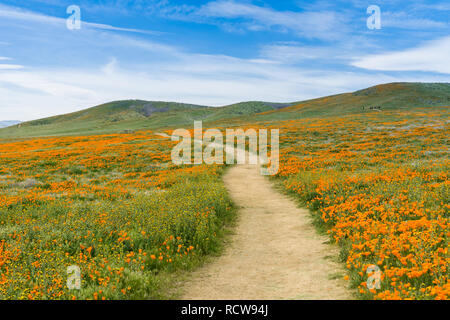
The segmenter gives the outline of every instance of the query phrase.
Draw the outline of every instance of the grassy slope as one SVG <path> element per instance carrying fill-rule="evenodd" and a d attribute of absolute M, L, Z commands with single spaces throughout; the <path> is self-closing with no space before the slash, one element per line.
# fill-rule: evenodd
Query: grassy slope
<path fill-rule="evenodd" d="M 152 102 L 140 100 L 126 100 L 113 102 L 72 113 L 22 123 L 20 127 L 14 126 L 0 130 L 0 139 L 20 138 L 55 135 L 73 135 L 96 134 L 119 132 L 126 130 L 138 130 L 143 129 L 188 126 L 192 124 L 194 120 L 213 121 L 230 118 L 243 117 L 253 114 L 274 110 L 290 104 L 281 104 L 261 102 L 245 102 L 218 108 L 204 106 L 167 102 Z"/>
<path fill-rule="evenodd" d="M 384 110 L 416 108 L 417 107 L 450 106 L 450 84 L 440 83 L 393 83 L 373 87 L 355 92 L 342 94 L 290 104 L 280 104 L 261 102 L 245 102 L 219 108 L 167 102 L 151 102 L 139 100 L 130 100 L 113 102 L 73 113 L 24 123 L 18 128 L 17 126 L 0 129 L 0 139 L 22 138 L 36 136 L 97 134 L 119 132 L 126 130 L 153 129 L 173 127 L 192 126 L 193 120 L 202 120 L 212 126 L 216 123 L 223 125 L 243 122 L 285 120 L 321 116 L 337 116 L 347 114 L 354 114 L 368 111 L 368 107 L 379 106 Z"/>
<path fill-rule="evenodd" d="M 450 106 L 450 84 L 440 83 L 392 83 L 377 86 L 355 92 L 336 95 L 297 103 L 293 106 L 276 111 L 271 111 L 258 116 L 256 119 L 261 120 L 280 120 L 321 116 L 337 116 L 355 113 L 367 112 L 369 107 L 379 106 L 383 110 L 406 110 L 410 108 L 440 106 Z"/>

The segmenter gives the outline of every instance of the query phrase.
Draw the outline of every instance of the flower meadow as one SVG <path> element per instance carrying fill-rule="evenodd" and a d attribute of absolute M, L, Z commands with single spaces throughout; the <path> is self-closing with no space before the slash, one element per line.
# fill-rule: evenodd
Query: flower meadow
<path fill-rule="evenodd" d="M 223 226 L 233 218 L 233 208 L 221 181 L 222 168 L 217 166 L 191 166 L 175 167 L 170 160 L 170 153 L 173 143 L 149 132 L 76 137 L 52 137 L 0 143 L 0 299 L 154 299 L 170 297 L 176 275 L 202 262 L 202 257 L 218 250 Z M 81 290 L 69 290 L 67 268 L 74 265 L 81 269 Z"/>
<path fill-rule="evenodd" d="M 450 232 L 449 211 L 450 207 L 449 156 L 449 108 L 433 108 L 398 112 L 378 112 L 327 118 L 294 120 L 281 123 L 283 129 L 280 171 L 277 175 L 285 189 L 311 210 L 316 224 L 321 229 L 327 231 L 340 248 L 341 259 L 348 269 L 348 279 L 359 297 L 365 299 L 449 299 L 450 293 L 449 262 L 449 240 Z M 367 271 L 368 267 L 376 265 L 380 270 L 381 278 L 380 289 L 369 290 L 366 283 L 370 275 Z"/>
<path fill-rule="evenodd" d="M 150 131 L 140 131 L 135 133 L 66 137 L 35 138 L 17 141 L 0 141 L 0 299 L 161 299 L 175 297 L 178 284 L 210 254 L 219 252 L 224 227 L 234 219 L 235 209 L 222 183 L 223 166 L 191 165 L 176 166 L 171 163 L 171 149 L 177 144 Z M 449 264 L 450 210 L 449 154 L 450 118 L 449 108 L 435 108 L 396 111 L 369 111 L 365 113 L 282 121 L 230 122 L 234 127 L 280 129 L 280 170 L 272 179 L 303 206 L 309 208 L 319 231 L 327 232 L 340 249 L 340 259 L 347 269 L 346 277 L 358 298 L 367 299 L 448 299 L 450 294 Z M 82 282 L 81 290 L 70 290 L 67 286 L 67 266 L 80 266 Z M 380 271 L 380 288 L 367 289 L 370 266 L 377 266 Z"/>

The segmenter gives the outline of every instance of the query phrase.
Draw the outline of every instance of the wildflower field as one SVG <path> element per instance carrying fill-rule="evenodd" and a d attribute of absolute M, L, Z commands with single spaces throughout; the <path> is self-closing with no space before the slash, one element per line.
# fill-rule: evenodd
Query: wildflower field
<path fill-rule="evenodd" d="M 84 136 L 80 137 L 54 137 L 0 142 L 0 299 L 153 299 L 173 297 L 171 289 L 209 254 L 217 252 L 220 247 L 224 226 L 234 218 L 234 208 L 220 179 L 225 167 L 201 165 L 174 166 L 169 159 L 174 142 L 148 131 L 134 133 Z M 449 108 L 435 108 L 361 113 L 341 116 L 315 117 L 287 121 L 231 122 L 234 127 L 280 129 L 280 170 L 273 180 L 299 201 L 299 205 L 309 208 L 319 231 L 327 232 L 340 248 L 340 259 L 347 269 L 346 276 L 357 297 L 365 299 L 448 299 L 450 292 L 449 265 L 450 207 L 449 168 Z M 67 266 L 78 265 L 82 272 L 82 290 L 69 290 L 66 285 Z M 381 289 L 367 290 L 368 267 L 375 265 L 381 270 Z"/>
<path fill-rule="evenodd" d="M 179 271 L 188 270 L 199 263 L 204 255 L 217 251 L 223 225 L 233 217 L 232 205 L 221 182 L 222 168 L 215 166 L 193 166 L 175 167 L 169 160 L 173 143 L 149 132 L 139 132 L 132 134 L 123 134 L 77 137 L 44 138 L 0 143 L 0 299 L 138 299 L 171 297 L 168 289 L 174 281 L 171 276 Z M 69 290 L 66 284 L 68 278 L 67 267 L 75 265 L 81 269 L 82 283 L 81 290 Z"/>
<path fill-rule="evenodd" d="M 281 163 L 278 177 L 285 189 L 311 210 L 318 227 L 328 232 L 341 248 L 341 259 L 348 269 L 348 279 L 361 299 L 448 299 L 450 294 L 449 261 L 449 245 L 450 229 L 449 212 L 450 186 L 449 139 L 450 135 L 449 108 L 431 108 L 397 112 L 371 112 L 347 116 L 286 121 L 281 123 Z M 368 290 L 366 284 L 368 277 L 367 268 L 372 265 L 378 266 L 381 272 L 381 289 Z"/>

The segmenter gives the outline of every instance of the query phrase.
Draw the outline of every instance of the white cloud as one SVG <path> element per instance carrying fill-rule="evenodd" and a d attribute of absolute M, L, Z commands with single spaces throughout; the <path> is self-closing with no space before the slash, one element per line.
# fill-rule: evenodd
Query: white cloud
<path fill-rule="evenodd" d="M 83 21 L 82 26 L 88 25 L 87 26 L 89 27 L 113 31 L 122 31 L 129 32 L 146 34 L 155 35 L 162 35 L 163 33 L 164 32 L 146 30 L 127 28 L 116 27 L 109 25 L 96 23 L 84 22 Z"/>
<path fill-rule="evenodd" d="M 133 69 L 123 68 L 116 64 L 112 73 L 106 74 L 93 69 L 20 70 L 0 72 L 0 96 L 8 98 L 2 100 L 0 111 L 0 119 L 12 119 L 29 120 L 79 110 L 110 101 L 126 99 L 138 99 L 182 102 L 215 106 L 250 100 L 261 100 L 277 102 L 291 102 L 350 91 L 381 83 L 397 81 L 442 81 L 440 77 L 430 76 L 418 78 L 412 77 L 393 77 L 381 74 L 371 74 L 330 71 L 316 71 L 260 61 L 253 61 L 224 56 L 185 54 L 178 60 L 156 65 L 143 65 Z"/>
<path fill-rule="evenodd" d="M 345 50 L 331 46 L 323 47 L 302 47 L 297 43 L 281 43 L 266 47 L 248 59 L 244 59 L 223 55 L 190 53 L 179 47 L 158 42 L 135 38 L 130 34 L 125 35 L 111 32 L 104 32 L 105 28 L 93 27 L 83 35 L 65 32 L 65 20 L 31 13 L 8 9 L 18 19 L 25 19 L 27 30 L 38 30 L 34 33 L 26 33 L 29 39 L 37 40 L 35 46 L 26 49 L 34 54 L 33 48 L 41 48 L 40 38 L 53 49 L 52 42 L 59 44 L 63 41 L 73 44 L 72 38 L 81 37 L 76 43 L 75 52 L 55 46 L 55 52 L 45 51 L 43 62 L 29 66 L 23 56 L 17 59 L 27 67 L 22 69 L 10 70 L 0 68 L 0 94 L 3 98 L 0 107 L 0 119 L 13 119 L 28 120 L 75 111 L 113 100 L 136 99 L 175 101 L 216 106 L 229 104 L 246 100 L 263 100 L 277 102 L 291 102 L 354 90 L 385 82 L 400 81 L 441 81 L 446 78 L 438 75 L 394 77 L 379 73 L 361 71 L 353 73 L 347 73 L 341 70 L 325 70 L 319 66 L 316 71 L 309 62 L 318 56 L 324 63 L 340 57 L 335 52 L 354 52 L 354 43 L 346 42 L 349 47 Z M 227 19 L 242 18 L 247 20 L 245 27 L 284 28 L 319 36 L 327 36 L 330 26 L 326 21 L 320 30 L 320 19 L 328 16 L 313 16 L 310 21 L 302 19 L 302 12 L 278 12 L 272 9 L 228 1 L 216 1 L 202 8 L 204 17 L 220 15 L 220 6 L 227 3 L 232 4 L 222 16 Z M 69 59 L 63 59 L 64 63 L 51 63 L 53 59 L 58 60 L 60 55 L 70 58 L 73 53 L 84 54 L 88 63 L 81 62 L 71 63 Z M 56 22 L 59 28 L 52 27 L 42 30 L 41 25 Z M 441 56 L 450 51 L 440 47 L 440 61 L 448 64 Z M 358 41 L 357 46 L 367 48 L 365 43 Z M 296 63 L 305 61 L 309 63 L 301 67 Z M 4 24 L 9 25 L 10 20 L 2 19 Z M 0 15 L 6 13 L 0 5 Z"/>
<path fill-rule="evenodd" d="M 288 31 L 308 38 L 331 39 L 336 38 L 345 30 L 345 24 L 343 23 L 344 15 L 329 11 L 307 11 L 303 12 L 289 11 L 278 11 L 268 7 L 263 7 L 248 3 L 243 3 L 232 0 L 220 0 L 216 1 L 212 1 L 198 8 L 187 6 L 176 7 L 168 11 L 168 16 L 175 18 L 206 22 L 220 25 L 230 31 L 237 31 L 241 28 L 252 31 L 259 31 L 271 29 L 275 29 L 281 31 Z M 247 21 L 235 22 L 217 21 L 217 18 L 222 18 L 229 21 L 237 19 L 246 19 Z"/>
<path fill-rule="evenodd" d="M 61 26 L 66 24 L 66 19 L 50 16 L 29 11 L 13 7 L 0 4 L 0 18 L 6 18 L 18 20 L 22 20 L 30 22 L 36 22 L 41 23 L 52 24 Z M 122 31 L 127 32 L 149 34 L 157 35 L 164 34 L 161 32 L 129 28 L 124 28 L 112 26 L 111 25 L 82 21 L 82 27 L 105 30 L 114 31 Z"/>
<path fill-rule="evenodd" d="M 43 94 L 62 98 L 65 97 L 69 98 L 74 97 L 81 97 L 92 96 L 94 95 L 93 91 L 83 88 L 83 83 L 74 84 L 70 84 L 71 80 L 71 72 L 65 74 L 66 79 L 63 78 L 55 79 L 39 72 L 31 71 L 11 71 L 9 72 L 0 72 L 0 83 L 3 83 L 35 91 L 39 91 Z"/>
<path fill-rule="evenodd" d="M 109 63 L 105 65 L 102 69 L 103 73 L 107 75 L 111 75 L 115 72 L 117 64 L 117 62 L 118 62 L 116 58 L 112 58 Z"/>
<path fill-rule="evenodd" d="M 445 28 L 449 26 L 447 22 L 437 21 L 431 19 L 425 18 L 419 18 L 413 15 L 401 11 L 399 12 L 382 12 L 382 24 L 383 28 L 390 28 L 415 29 L 440 29 Z"/>
<path fill-rule="evenodd" d="M 396 52 L 385 53 L 367 56 L 356 60 L 351 65 L 361 68 L 373 70 L 396 71 L 420 71 L 450 74 L 450 37 L 445 37 L 436 40 L 430 41 L 419 47 Z"/>
<path fill-rule="evenodd" d="M 333 48 L 327 47 L 321 47 L 301 46 L 300 44 L 281 43 L 277 44 L 268 45 L 264 46 L 261 51 L 261 55 L 265 58 L 284 63 L 297 63 L 309 60 L 322 59 L 328 59 L 333 53 Z"/>
<path fill-rule="evenodd" d="M 446 3 L 439 3 L 429 4 L 419 3 L 414 5 L 415 8 L 420 10 L 427 9 L 435 10 L 440 11 L 450 11 L 450 4 Z"/>
<path fill-rule="evenodd" d="M 10 64 L 0 64 L 0 70 L 6 70 L 21 69 L 24 67 L 20 65 Z"/>

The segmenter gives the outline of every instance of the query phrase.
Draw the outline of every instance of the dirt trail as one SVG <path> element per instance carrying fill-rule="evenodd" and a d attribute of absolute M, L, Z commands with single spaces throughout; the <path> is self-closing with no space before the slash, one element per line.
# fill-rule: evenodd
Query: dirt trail
<path fill-rule="evenodd" d="M 239 208 L 239 217 L 235 232 L 230 238 L 230 243 L 222 256 L 217 258 L 194 273 L 184 289 L 183 299 L 239 300 L 294 299 L 350 299 L 351 297 L 342 279 L 343 269 L 335 260 L 337 248 L 326 243 L 328 237 L 318 235 L 312 226 L 308 211 L 298 208 L 294 201 L 273 188 L 269 180 L 260 175 L 257 166 L 239 165 L 228 170 L 224 178 L 225 184 L 233 200 Z"/>

